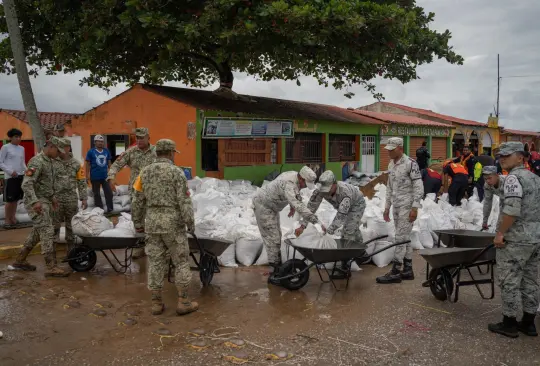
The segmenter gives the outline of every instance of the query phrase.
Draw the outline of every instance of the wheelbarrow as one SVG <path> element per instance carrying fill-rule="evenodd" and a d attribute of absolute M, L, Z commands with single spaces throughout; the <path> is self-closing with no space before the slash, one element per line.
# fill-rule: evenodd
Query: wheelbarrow
<path fill-rule="evenodd" d="M 434 232 L 440 236 L 435 248 L 419 250 L 419 254 L 427 261 L 427 269 L 426 280 L 422 285 L 430 288 L 433 295 L 439 300 L 444 301 L 450 299 L 454 302 L 458 301 L 460 287 L 474 285 L 483 299 L 493 299 L 495 291 L 494 271 L 495 257 L 496 252 L 493 243 L 495 234 L 468 230 L 438 230 Z M 489 278 L 476 278 L 470 270 L 476 266 L 481 275 L 489 274 Z M 478 285 L 490 284 L 490 295 L 486 296 Z M 461 281 L 461 271 L 466 270 L 472 280 Z M 480 266 L 487 265 L 487 272 L 482 272 Z M 440 247 L 441 241 L 448 247 Z M 455 287 L 454 299 L 451 298 Z"/>
<path fill-rule="evenodd" d="M 359 265 L 363 264 L 371 257 L 393 247 L 409 243 L 411 240 L 394 243 L 384 247 L 368 255 L 365 248 L 369 243 L 389 237 L 387 235 L 374 238 L 364 243 L 354 245 L 349 248 L 343 248 L 343 241 L 339 239 L 335 241 L 339 244 L 337 249 L 326 249 L 310 248 L 296 245 L 291 241 L 295 239 L 285 239 L 285 243 L 293 249 L 293 258 L 285 262 L 279 269 L 275 279 L 280 281 L 281 286 L 291 291 L 298 290 L 305 286 L 309 279 L 311 267 L 315 267 L 322 282 L 325 283 L 331 283 L 336 290 L 339 291 L 333 279 L 337 271 L 345 272 L 346 284 L 345 288 L 348 288 L 349 280 L 351 276 L 351 265 L 354 260 Z M 325 281 L 321 273 L 320 267 L 324 268 L 329 279 Z M 337 262 L 345 263 L 345 267 L 338 271 Z M 333 263 L 332 271 L 330 273 L 325 265 Z M 295 258 L 298 251 L 304 258 L 303 259 Z"/>
<path fill-rule="evenodd" d="M 118 273 L 126 273 L 132 262 L 132 255 L 133 249 L 144 247 L 144 234 L 136 234 L 136 237 L 90 237 L 80 236 L 82 243 L 73 247 L 68 251 L 67 256 L 61 262 L 67 262 L 74 271 L 81 272 L 87 272 L 93 269 L 97 262 L 97 251 L 101 252 L 114 270 Z M 112 251 L 119 249 L 124 249 L 124 259 L 122 260 Z M 106 251 L 109 251 L 111 256 L 107 255 Z"/>

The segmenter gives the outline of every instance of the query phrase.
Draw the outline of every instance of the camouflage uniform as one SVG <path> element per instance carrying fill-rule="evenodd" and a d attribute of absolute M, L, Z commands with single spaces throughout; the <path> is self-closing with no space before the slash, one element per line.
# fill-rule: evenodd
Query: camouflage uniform
<path fill-rule="evenodd" d="M 268 255 L 269 264 L 276 266 L 281 263 L 281 257 L 280 253 L 281 243 L 281 230 L 279 214 L 289 203 L 301 217 L 306 221 L 314 224 L 318 223 L 318 219 L 316 215 L 311 212 L 302 201 L 299 189 L 298 173 L 294 171 L 290 171 L 281 174 L 273 181 L 257 192 L 253 199 L 254 211 L 261 236 Z M 310 170 L 313 174 L 312 181 L 316 179 L 314 173 Z"/>
<path fill-rule="evenodd" d="M 316 189 L 311 197 L 307 207 L 311 212 L 316 213 L 323 199 L 330 203 L 337 211 L 337 213 L 327 230 L 328 234 L 333 235 L 338 228 L 343 227 L 342 238 L 344 241 L 344 247 L 349 247 L 355 244 L 360 244 L 363 242 L 362 235 L 360 231 L 360 224 L 366 205 L 363 195 L 358 188 L 344 182 L 335 182 L 338 188 L 332 197 L 328 192 L 322 192 L 321 189 Z M 323 175 L 332 172 L 328 171 L 322 174 L 319 181 L 324 179 Z"/>
<path fill-rule="evenodd" d="M 143 168 L 154 162 L 156 158 L 156 153 L 155 146 L 151 145 L 144 151 L 137 146 L 132 147 L 119 156 L 111 166 L 108 172 L 107 181 L 114 181 L 118 172 L 127 165 L 130 169 L 130 179 L 128 184 L 128 188 L 131 196 L 131 201 L 133 201 L 133 192 L 132 187 L 136 179 L 139 175 Z M 136 128 L 135 133 L 137 137 L 143 137 L 148 135 L 148 128 Z M 144 255 L 143 248 L 133 250 L 133 257 L 138 258 Z"/>
<path fill-rule="evenodd" d="M 424 194 L 423 184 L 420 171 L 417 163 L 413 160 L 404 154 L 398 162 L 391 161 L 388 168 L 389 172 L 388 182 L 386 194 L 386 201 L 385 208 L 388 209 L 393 206 L 393 216 L 395 228 L 395 242 L 400 242 L 410 240 L 413 223 L 409 219 L 409 215 L 412 208 L 420 208 L 422 198 Z M 395 252 L 394 261 L 402 265 L 404 259 L 412 260 L 412 248 L 409 242 L 408 244 L 397 246 Z"/>
<path fill-rule="evenodd" d="M 133 187 L 134 191 L 132 211 L 134 224 L 136 229 L 144 228 L 147 235 L 146 240 L 146 253 L 149 259 L 148 280 L 148 287 L 153 293 L 153 300 L 162 306 L 160 293 L 163 286 L 165 272 L 168 266 L 168 251 L 175 266 L 175 283 L 178 289 L 180 297 L 187 301 L 187 291 L 191 278 L 191 274 L 189 262 L 189 247 L 186 232 L 186 227 L 192 231 L 194 227 L 194 214 L 185 176 L 183 171 L 167 158 L 159 157 L 142 170 Z M 165 139 L 157 142 L 156 146 L 159 151 L 173 151 L 175 146 L 173 141 Z"/>
<path fill-rule="evenodd" d="M 500 211 L 496 229 L 498 229 L 499 223 L 502 216 L 502 212 L 504 197 L 504 188 L 505 176 L 500 175 L 499 178 L 499 182 L 497 187 L 491 186 L 485 182 L 484 189 L 485 194 L 483 202 L 483 225 L 487 225 L 492 208 L 493 200 L 493 196 L 495 195 L 499 197 L 499 203 Z M 494 166 L 487 166 L 483 168 L 483 174 L 493 174 L 492 169 L 493 167 L 496 175 L 497 173 L 497 168 Z"/>
<path fill-rule="evenodd" d="M 72 153 L 69 153 L 70 157 L 67 161 L 59 157 L 53 160 L 53 166 L 56 174 L 55 185 L 55 196 L 58 200 L 59 206 L 53 217 L 54 219 L 55 231 L 58 232 L 62 222 L 65 222 L 66 232 L 66 239 L 69 249 L 73 243 L 73 234 L 71 224 L 72 219 L 78 211 L 78 198 L 82 201 L 86 199 L 86 182 L 83 165 L 74 158 Z M 68 139 L 65 143 L 69 145 Z"/>

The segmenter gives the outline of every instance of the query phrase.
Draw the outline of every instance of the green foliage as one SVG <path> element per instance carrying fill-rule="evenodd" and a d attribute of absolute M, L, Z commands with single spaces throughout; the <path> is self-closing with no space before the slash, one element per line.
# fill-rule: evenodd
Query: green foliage
<path fill-rule="evenodd" d="M 435 15 L 416 6 L 414 0 L 316 0 L 312 1 L 290 0 L 213 0 L 207 1 L 183 0 L 18 0 L 17 9 L 28 60 L 34 74 L 43 69 L 49 74 L 87 70 L 91 74 L 80 83 L 107 88 L 119 82 L 136 83 L 142 81 L 149 83 L 177 81 L 197 87 L 206 86 L 218 80 L 224 83 L 232 83 L 232 71 L 244 72 L 266 81 L 275 79 L 296 80 L 303 75 L 314 76 L 321 85 L 342 89 L 359 83 L 380 98 L 369 81 L 379 76 L 405 83 L 417 78 L 416 69 L 418 65 L 432 62 L 435 57 L 446 59 L 450 63 L 462 64 L 463 59 L 449 47 L 450 31 L 439 33 L 428 28 Z M 0 40 L 0 72 L 9 73 L 15 72 L 8 39 Z M 0 4 L 0 33 L 7 33 L 3 11 Z"/>

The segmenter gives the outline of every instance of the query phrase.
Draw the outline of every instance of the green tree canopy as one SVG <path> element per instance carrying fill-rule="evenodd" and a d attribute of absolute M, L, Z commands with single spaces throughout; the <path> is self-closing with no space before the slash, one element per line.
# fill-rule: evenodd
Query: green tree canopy
<path fill-rule="evenodd" d="M 359 83 L 375 94 L 371 80 L 378 76 L 406 83 L 418 77 L 416 71 L 418 65 L 432 62 L 435 57 L 444 58 L 450 63 L 461 64 L 463 60 L 449 45 L 450 31 L 440 33 L 429 28 L 434 16 L 415 4 L 414 0 L 316 0 L 310 1 L 292 0 L 61 0 L 17 0 L 17 10 L 32 75 L 44 69 L 49 74 L 87 70 L 89 74 L 80 83 L 106 88 L 121 82 L 163 83 L 169 81 L 178 81 L 200 88 L 219 80 L 222 88 L 233 88 L 233 71 L 246 73 L 266 81 L 275 79 L 296 80 L 303 75 L 315 77 L 320 84 L 340 89 Z M 0 41 L 0 73 L 15 73 L 9 38 Z M 8 31 L 0 4 L 0 34 Z"/>

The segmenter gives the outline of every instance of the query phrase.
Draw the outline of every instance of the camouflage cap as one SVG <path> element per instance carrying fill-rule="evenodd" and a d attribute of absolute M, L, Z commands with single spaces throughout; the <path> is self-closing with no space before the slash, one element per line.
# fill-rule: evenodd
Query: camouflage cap
<path fill-rule="evenodd" d="M 63 141 L 65 146 L 71 146 L 71 139 L 70 139 L 66 137 L 60 139 L 64 140 Z"/>
<path fill-rule="evenodd" d="M 334 174 L 332 171 L 328 170 L 321 174 L 319 178 L 320 188 L 319 186 L 319 191 L 325 193 L 330 191 L 334 183 L 336 183 L 336 179 Z"/>
<path fill-rule="evenodd" d="M 316 174 L 314 173 L 312 169 L 307 166 L 305 166 L 300 170 L 299 175 L 308 182 L 313 183 L 317 178 Z"/>
<path fill-rule="evenodd" d="M 148 128 L 142 127 L 138 127 L 140 128 L 135 128 L 134 132 L 137 137 L 144 137 L 149 135 L 149 133 Z"/>
<path fill-rule="evenodd" d="M 519 152 L 523 153 L 525 152 L 523 143 L 515 141 L 511 141 L 509 142 L 505 142 L 500 145 L 498 155 L 503 156 L 508 156 Z"/>
<path fill-rule="evenodd" d="M 51 136 L 49 140 L 47 140 L 47 143 L 49 143 L 58 148 L 62 148 L 65 147 L 64 143 L 63 143 L 61 138 L 55 136 Z"/>
<path fill-rule="evenodd" d="M 55 124 L 53 130 L 56 131 L 64 131 L 65 129 L 64 124 Z"/>
<path fill-rule="evenodd" d="M 497 174 L 497 167 L 495 166 L 484 166 L 482 170 L 482 174 L 488 175 Z"/>
<path fill-rule="evenodd" d="M 174 141 L 169 139 L 161 139 L 156 142 L 155 148 L 156 146 L 156 151 L 166 152 L 169 151 L 173 151 L 177 153 L 181 153 L 177 150 L 176 151 L 176 146 Z"/>
<path fill-rule="evenodd" d="M 390 150 L 390 151 L 395 149 L 398 147 L 403 147 L 403 139 L 398 137 L 391 137 L 393 138 L 389 138 L 387 143 L 385 147 L 386 150 Z"/>

